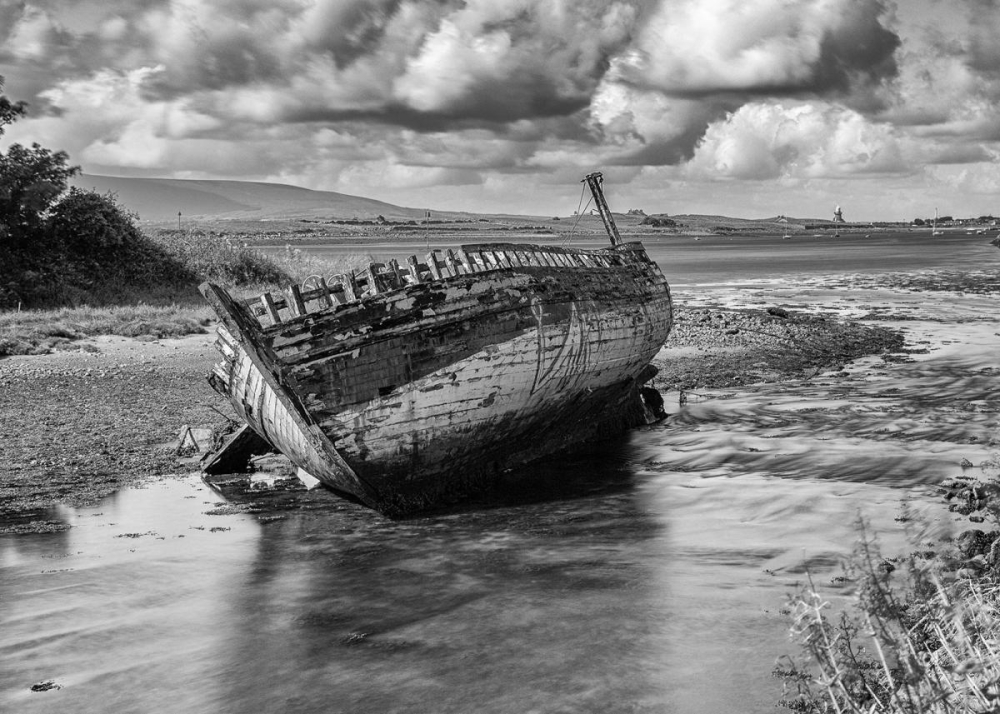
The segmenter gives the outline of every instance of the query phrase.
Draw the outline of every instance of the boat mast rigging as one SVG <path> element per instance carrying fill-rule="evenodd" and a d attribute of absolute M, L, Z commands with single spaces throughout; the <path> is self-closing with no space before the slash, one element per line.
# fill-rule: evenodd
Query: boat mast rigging
<path fill-rule="evenodd" d="M 610 240 L 613 246 L 621 245 L 623 242 L 606 201 L 602 190 L 603 176 L 601 172 L 595 172 L 586 176 L 583 180 L 588 184 Z"/>

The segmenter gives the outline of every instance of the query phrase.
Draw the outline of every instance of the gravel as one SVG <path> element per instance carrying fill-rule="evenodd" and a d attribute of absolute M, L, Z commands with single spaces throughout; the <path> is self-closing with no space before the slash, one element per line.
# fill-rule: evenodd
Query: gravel
<path fill-rule="evenodd" d="M 204 336 L 148 343 L 128 339 L 100 340 L 94 353 L 93 347 L 47 355 L 12 357 L 0 360 L 0 523 L 0 532 L 36 532 L 56 529 L 53 508 L 59 503 L 75 506 L 93 503 L 118 489 L 151 477 L 191 471 L 192 467 L 181 462 L 169 442 L 176 439 L 183 425 L 219 429 L 225 425 L 229 408 L 204 379 L 215 358 L 209 340 Z"/>

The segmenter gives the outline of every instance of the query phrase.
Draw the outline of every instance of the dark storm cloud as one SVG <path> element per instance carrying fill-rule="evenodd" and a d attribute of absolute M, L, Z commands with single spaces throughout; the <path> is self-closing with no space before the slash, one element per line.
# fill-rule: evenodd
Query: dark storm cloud
<path fill-rule="evenodd" d="M 819 93 L 834 91 L 848 94 L 855 88 L 864 88 L 871 85 L 879 85 L 896 77 L 898 70 L 895 54 L 901 43 L 899 36 L 882 25 L 880 20 L 885 12 L 884 2 L 859 3 L 848 4 L 839 24 L 824 34 L 821 51 L 813 73 L 814 83 L 811 88 Z"/>

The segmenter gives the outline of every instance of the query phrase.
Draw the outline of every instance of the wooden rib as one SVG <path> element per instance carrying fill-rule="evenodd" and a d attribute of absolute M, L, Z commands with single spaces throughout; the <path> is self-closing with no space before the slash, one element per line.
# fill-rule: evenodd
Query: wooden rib
<path fill-rule="evenodd" d="M 481 257 L 477 257 L 475 251 L 467 251 L 463 250 L 462 252 L 465 257 L 466 262 L 468 263 L 469 271 L 474 273 L 483 271 L 481 263 L 480 264 Z"/>
<path fill-rule="evenodd" d="M 365 270 L 364 275 L 367 280 L 367 294 L 372 295 L 377 295 L 380 291 L 380 287 L 378 283 L 376 263 L 370 263 Z"/>
<path fill-rule="evenodd" d="M 464 273 L 464 267 L 457 259 L 452 249 L 447 249 L 445 253 L 445 262 L 452 275 L 458 276 Z"/>
<path fill-rule="evenodd" d="M 499 268 L 499 264 L 496 256 L 494 252 L 490 250 L 485 250 L 481 253 L 483 256 L 488 270 L 495 270 Z"/>
<path fill-rule="evenodd" d="M 334 303 L 332 299 L 329 287 L 324 277 L 320 276 L 318 280 L 319 286 L 315 292 L 319 293 L 314 297 L 320 302 L 321 308 L 325 308 L 332 307 Z"/>
<path fill-rule="evenodd" d="M 289 307 L 294 317 L 297 317 L 306 314 L 306 310 L 305 303 L 303 299 L 300 287 L 296 284 L 291 284 L 288 289 L 290 295 L 290 299 L 288 302 Z"/>
<path fill-rule="evenodd" d="M 273 299 L 270 293 L 264 293 L 261 298 L 265 307 L 265 309 L 273 324 L 280 324 L 283 323 L 276 307 Z"/>
<path fill-rule="evenodd" d="M 403 271 L 400 269 L 398 261 L 394 258 L 389 260 L 387 267 L 391 277 L 393 288 L 397 289 L 403 287 L 405 284 Z"/>
<path fill-rule="evenodd" d="M 426 263 L 433 280 L 441 280 L 442 275 L 436 259 L 435 252 L 432 251 L 426 254 Z"/>
<path fill-rule="evenodd" d="M 353 281 L 353 274 L 340 274 L 334 277 L 336 277 L 341 288 L 345 302 L 352 302 L 357 299 L 357 295 L 355 291 L 356 287 L 356 281 Z"/>
<path fill-rule="evenodd" d="M 411 280 L 415 284 L 419 284 L 422 282 L 420 277 L 416 255 L 410 255 L 407 259 L 408 268 Z"/>
<path fill-rule="evenodd" d="M 343 275 L 336 275 L 331 277 L 332 287 L 330 287 L 330 295 L 337 305 L 345 304 L 348 300 L 343 282 Z"/>

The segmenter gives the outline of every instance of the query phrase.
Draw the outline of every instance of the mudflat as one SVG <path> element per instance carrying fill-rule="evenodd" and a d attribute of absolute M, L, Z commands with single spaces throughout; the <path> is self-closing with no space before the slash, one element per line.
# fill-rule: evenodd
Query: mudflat
<path fill-rule="evenodd" d="M 63 527 L 48 515 L 55 504 L 80 505 L 94 502 L 117 489 L 151 477 L 189 471 L 191 467 L 179 464 L 176 451 L 168 446 L 183 426 L 224 428 L 228 406 L 209 386 L 205 377 L 215 358 L 212 333 L 145 342 L 121 337 L 102 337 L 71 344 L 69 349 L 43 355 L 0 358 L 0 527 L 0 532 L 42 532 Z"/>

